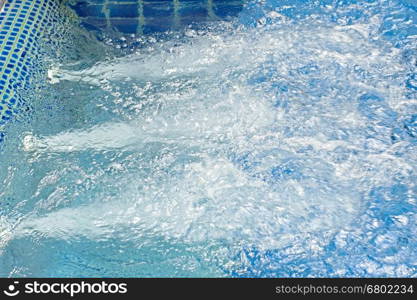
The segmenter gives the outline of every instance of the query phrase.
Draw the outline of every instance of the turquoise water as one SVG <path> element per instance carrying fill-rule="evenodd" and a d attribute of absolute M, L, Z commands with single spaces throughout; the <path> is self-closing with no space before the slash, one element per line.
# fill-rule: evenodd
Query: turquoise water
<path fill-rule="evenodd" d="M 217 22 L 171 32 L 96 41 L 87 32 L 64 59 L 51 59 L 48 69 L 48 81 L 34 97 L 31 117 L 11 123 L 1 150 L 0 276 L 261 276 L 417 276 L 417 208 L 416 204 L 417 88 L 417 11 L 412 1 L 296 1 L 250 1 L 238 16 L 229 22 Z"/>

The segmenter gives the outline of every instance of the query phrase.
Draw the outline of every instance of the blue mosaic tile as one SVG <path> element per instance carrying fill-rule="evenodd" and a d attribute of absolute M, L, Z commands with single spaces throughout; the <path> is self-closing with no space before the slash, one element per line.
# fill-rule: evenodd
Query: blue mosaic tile
<path fill-rule="evenodd" d="M 105 17 L 104 10 L 104 6 L 102 5 L 93 5 L 81 2 L 82 3 L 77 4 L 72 7 L 80 17 L 84 17 L 93 16 L 103 18 Z"/>
<path fill-rule="evenodd" d="M 241 10 L 243 6 L 244 0 L 71 0 L 70 5 L 81 19 L 83 26 L 89 30 L 98 31 L 115 31 L 121 33 L 146 33 L 159 32 L 178 28 L 178 26 L 204 22 L 215 20 L 227 19 L 238 14 Z"/>
<path fill-rule="evenodd" d="M 144 3 L 143 9 L 143 13 L 145 17 L 149 17 L 154 18 L 171 16 L 172 17 L 174 13 L 174 4 L 171 0 L 170 2 L 162 2 L 148 3 Z"/>
<path fill-rule="evenodd" d="M 121 18 L 138 18 L 139 16 L 139 7 L 137 3 L 129 4 L 119 4 L 115 3 L 117 4 L 109 4 L 108 3 L 107 8 L 109 11 L 109 16 L 112 18 L 116 17 Z"/>

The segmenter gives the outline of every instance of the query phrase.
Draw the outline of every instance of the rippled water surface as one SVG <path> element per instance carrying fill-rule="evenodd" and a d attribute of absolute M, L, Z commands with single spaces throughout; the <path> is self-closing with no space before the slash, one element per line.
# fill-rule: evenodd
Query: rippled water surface
<path fill-rule="evenodd" d="M 30 120 L 12 123 L 1 151 L 0 188 L 0 276 L 417 276 L 417 71 L 417 9 L 413 1 L 249 1 L 239 17 L 231 21 L 160 35 L 94 42 L 90 35 L 91 51 L 50 63 L 48 86 L 39 91 Z"/>

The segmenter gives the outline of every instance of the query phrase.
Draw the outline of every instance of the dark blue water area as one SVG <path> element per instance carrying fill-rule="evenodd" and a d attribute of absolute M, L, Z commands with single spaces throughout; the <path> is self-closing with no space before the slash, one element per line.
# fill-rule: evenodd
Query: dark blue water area
<path fill-rule="evenodd" d="M 229 20 L 239 14 L 243 6 L 244 0 L 214 0 L 210 1 L 202 0 L 195 0 L 175 1 L 171 0 L 151 1 L 143 1 L 133 0 L 129 1 L 119 0 L 114 0 L 110 2 L 103 0 L 75 0 L 70 2 L 70 6 L 81 19 L 83 26 L 89 30 L 98 32 L 103 31 L 113 30 L 122 34 L 152 34 L 166 31 L 215 20 Z"/>

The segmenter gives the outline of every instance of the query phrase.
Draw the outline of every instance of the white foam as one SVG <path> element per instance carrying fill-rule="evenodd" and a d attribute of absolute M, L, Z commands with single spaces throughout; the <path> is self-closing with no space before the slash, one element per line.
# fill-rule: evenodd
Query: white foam
<path fill-rule="evenodd" d="M 129 112 L 129 121 L 108 121 L 52 135 L 27 134 L 23 142 L 25 150 L 39 160 L 51 153 L 94 153 L 101 152 L 130 153 L 130 157 L 112 162 L 117 164 L 115 175 L 107 175 L 108 168 L 99 170 L 94 184 L 100 187 L 100 193 L 94 194 L 88 190 L 71 196 L 75 203 L 28 217 L 15 230 L 20 235 L 38 231 L 55 238 L 70 239 L 77 236 L 99 239 L 123 228 L 135 238 L 143 232 L 154 232 L 159 235 L 188 242 L 223 240 L 235 243 L 255 244 L 260 247 L 273 248 L 289 245 L 297 237 L 312 233 L 319 239 L 323 232 L 331 233 L 351 224 L 363 208 L 359 193 L 368 186 L 363 179 L 375 176 L 372 182 L 387 183 L 394 172 L 406 172 L 413 166 L 386 153 L 390 146 L 382 142 L 377 147 L 382 153 L 370 153 L 364 129 L 369 121 L 357 111 L 356 98 L 367 89 L 384 95 L 389 89 L 380 74 L 391 74 L 404 68 L 396 59 L 397 53 L 389 47 L 374 44 L 369 38 L 373 26 L 357 25 L 348 27 L 316 25 L 284 25 L 274 30 L 237 30 L 231 34 L 214 33 L 174 46 L 168 43 L 159 45 L 162 51 L 143 51 L 112 61 L 100 62 L 91 68 L 78 72 L 59 69 L 59 81 L 80 81 L 98 86 L 115 97 L 115 103 L 122 105 L 131 100 L 137 108 Z M 360 81 L 353 72 L 355 67 L 370 75 Z M 120 90 L 119 85 L 128 79 L 134 92 Z M 287 86 L 287 93 L 276 91 L 278 84 Z M 145 110 L 148 103 L 158 103 L 157 109 Z M 298 69 L 312 67 L 306 76 Z M 316 87 L 321 84 L 326 92 L 318 93 Z M 367 164 L 377 165 L 374 169 L 361 167 Z M 283 172 L 272 173 L 275 167 Z M 308 79 L 319 79 L 315 84 Z M 81 185 L 86 178 L 80 176 Z"/>

